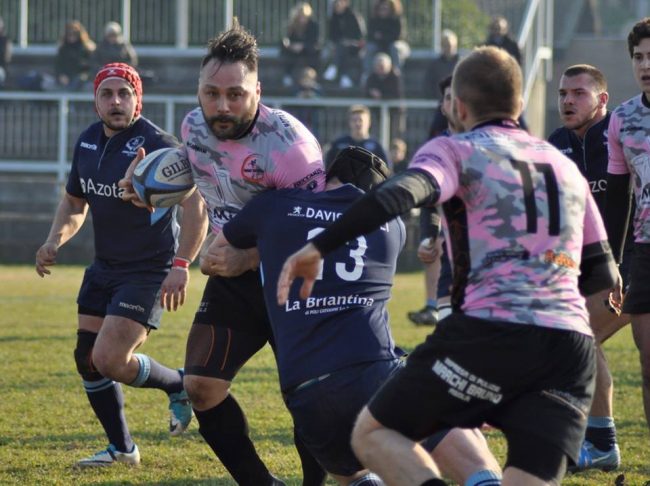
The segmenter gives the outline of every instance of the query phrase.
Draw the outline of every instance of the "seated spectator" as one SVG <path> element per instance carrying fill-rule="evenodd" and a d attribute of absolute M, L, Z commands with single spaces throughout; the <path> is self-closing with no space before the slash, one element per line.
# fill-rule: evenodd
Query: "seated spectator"
<path fill-rule="evenodd" d="M 509 25 L 507 19 L 502 16 L 498 15 L 493 17 L 489 25 L 488 36 L 485 41 L 485 45 L 491 45 L 499 47 L 505 50 L 521 64 L 521 53 L 517 41 L 513 38 L 509 32 Z"/>
<path fill-rule="evenodd" d="M 11 60 L 12 52 L 12 43 L 6 33 L 4 21 L 2 17 L 0 17 L 0 89 L 5 88 L 9 74 L 8 67 Z"/>
<path fill-rule="evenodd" d="M 90 73 L 92 57 L 96 47 L 94 42 L 90 38 L 84 26 L 78 20 L 74 20 L 67 23 L 63 34 L 60 43 L 55 60 L 55 77 L 58 88 L 69 91 L 76 91 L 81 90 L 88 81 Z"/>
<path fill-rule="evenodd" d="M 430 99 L 440 100 L 440 92 L 438 91 L 439 83 L 452 74 L 455 67 L 459 60 L 458 43 L 458 39 L 455 33 L 448 29 L 444 29 L 441 34 L 441 53 L 431 61 L 426 70 L 422 85 L 423 87 L 423 96 Z"/>
<path fill-rule="evenodd" d="M 393 67 L 400 72 L 406 59 L 410 54 L 409 44 L 404 40 L 405 34 L 405 25 L 401 0 L 375 0 L 368 21 L 366 52 L 364 62 L 364 74 L 367 78 L 372 71 L 375 56 L 379 51 L 390 55 Z"/>
<path fill-rule="evenodd" d="M 380 157 L 388 163 L 392 170 L 392 164 L 386 155 L 386 153 L 380 142 L 370 137 L 371 116 L 370 111 L 366 105 L 352 105 L 348 111 L 349 133 L 341 136 L 332 142 L 331 146 L 325 158 L 326 168 L 331 163 L 341 150 L 349 146 L 360 146 Z"/>
<path fill-rule="evenodd" d="M 295 95 L 297 98 L 306 99 L 320 98 L 322 95 L 322 91 L 317 79 L 317 73 L 315 69 L 311 67 L 304 67 L 299 72 L 297 76 L 297 89 Z M 302 122 L 314 135 L 318 140 L 319 136 L 319 121 L 321 112 L 321 108 L 317 106 L 313 106 L 305 104 L 289 110 L 292 114 Z"/>
<path fill-rule="evenodd" d="M 361 49 L 364 45 L 365 27 L 363 20 L 350 6 L 349 0 L 334 0 L 330 17 L 328 23 L 328 40 L 332 52 L 333 60 L 322 77 L 328 81 L 335 81 L 338 77 L 341 88 L 350 88 L 354 87 L 353 76 L 354 67 L 359 63 Z"/>
<path fill-rule="evenodd" d="M 120 62 L 128 64 L 134 67 L 138 66 L 138 57 L 132 45 L 124 39 L 121 26 L 118 22 L 111 21 L 106 24 L 104 30 L 104 36 L 102 40 L 98 45 L 95 54 L 94 59 L 97 69 L 109 63 Z"/>
<path fill-rule="evenodd" d="M 394 100 L 403 98 L 403 87 L 402 76 L 392 64 L 391 58 L 387 53 L 380 52 L 376 54 L 372 72 L 366 82 L 366 96 L 373 99 Z M 405 111 L 403 107 L 392 107 L 390 110 L 391 124 L 391 132 L 393 136 L 402 136 L 405 131 Z"/>
<path fill-rule="evenodd" d="M 281 56 L 283 60 L 284 68 L 283 85 L 288 88 L 294 84 L 294 78 L 297 69 L 307 66 L 319 71 L 320 52 L 319 41 L 319 25 L 313 17 L 313 10 L 310 4 L 306 2 L 301 2 L 292 8 L 289 18 L 289 22 L 287 28 L 287 36 L 282 39 Z"/>

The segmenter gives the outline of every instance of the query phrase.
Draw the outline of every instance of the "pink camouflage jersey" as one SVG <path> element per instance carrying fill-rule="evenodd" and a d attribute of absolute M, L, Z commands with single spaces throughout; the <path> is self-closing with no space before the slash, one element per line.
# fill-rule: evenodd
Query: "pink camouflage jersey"
<path fill-rule="evenodd" d="M 635 242 L 649 244 L 650 240 L 650 106 L 641 94 L 619 105 L 611 115 L 608 131 L 608 146 L 609 152 L 608 173 L 618 175 L 631 174 L 636 207 L 633 217 L 633 223 Z"/>
<path fill-rule="evenodd" d="M 592 335 L 584 300 L 578 289 L 582 246 L 607 239 L 603 223 L 586 181 L 574 164 L 550 144 L 532 136 L 509 121 L 497 121 L 482 125 L 467 133 L 433 139 L 420 148 L 413 158 L 410 167 L 426 171 L 439 182 L 447 229 L 446 237 L 454 267 L 452 302 L 454 308 L 474 317 L 569 330 Z"/>
<path fill-rule="evenodd" d="M 231 140 L 220 140 L 214 136 L 204 119 L 201 109 L 197 108 L 188 113 L 182 123 L 181 132 L 182 141 L 192 168 L 194 180 L 207 206 L 211 229 L 216 234 L 220 232 L 224 224 L 234 217 L 253 196 L 269 189 L 292 188 L 301 188 L 318 192 L 324 188 L 325 176 L 321 149 L 316 139 L 302 123 L 288 113 L 259 104 L 258 114 L 251 130 L 242 138 Z"/>

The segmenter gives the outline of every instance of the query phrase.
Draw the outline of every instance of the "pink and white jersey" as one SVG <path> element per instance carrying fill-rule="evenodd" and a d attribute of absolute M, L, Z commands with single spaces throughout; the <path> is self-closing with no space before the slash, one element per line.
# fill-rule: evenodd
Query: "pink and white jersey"
<path fill-rule="evenodd" d="M 269 189 L 292 188 L 303 188 L 317 192 L 323 190 L 325 183 L 325 174 L 321 149 L 316 139 L 302 123 L 288 113 L 259 104 L 259 112 L 251 130 L 243 138 L 232 140 L 220 140 L 215 137 L 206 123 L 202 111 L 198 107 L 186 115 L 181 127 L 181 137 L 191 165 L 196 185 L 206 203 L 212 231 L 219 234 L 224 224 L 234 217 L 248 201 L 258 194 Z"/>
<path fill-rule="evenodd" d="M 418 150 L 409 166 L 430 173 L 439 183 L 447 227 L 446 236 L 454 267 L 452 302 L 454 308 L 474 317 L 576 331 L 592 336 L 584 299 L 578 289 L 582 246 L 607 239 L 604 226 L 586 181 L 574 164 L 550 144 L 532 136 L 507 121 L 496 121 L 485 124 L 467 133 L 433 139 Z"/>
<path fill-rule="evenodd" d="M 608 131 L 608 141 L 609 153 L 608 172 L 617 175 L 628 174 L 632 175 L 634 195 L 636 202 L 636 209 L 633 218 L 633 223 L 635 242 L 640 243 L 650 243 L 650 105 L 641 94 L 619 105 L 611 116 Z"/>

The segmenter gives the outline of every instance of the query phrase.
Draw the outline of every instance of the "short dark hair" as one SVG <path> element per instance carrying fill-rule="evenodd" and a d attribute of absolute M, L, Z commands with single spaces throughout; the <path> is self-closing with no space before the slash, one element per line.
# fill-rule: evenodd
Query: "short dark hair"
<path fill-rule="evenodd" d="M 450 75 L 442 79 L 438 84 L 438 86 L 440 91 L 441 97 L 444 97 L 445 91 L 445 90 L 451 86 L 452 82 L 452 75 Z"/>
<path fill-rule="evenodd" d="M 522 94 L 522 72 L 516 60 L 503 49 L 491 46 L 477 48 L 465 58 L 460 61 L 454 70 L 452 84 L 454 95 L 465 103 L 475 116 L 504 116 L 515 117 L 519 116 Z"/>
<path fill-rule="evenodd" d="M 597 68 L 591 65 L 587 64 L 577 64 L 569 67 L 563 72 L 563 76 L 569 77 L 573 77 L 582 74 L 586 74 L 590 76 L 594 82 L 598 90 L 601 92 L 607 91 L 608 86 L 607 81 L 605 77 L 601 71 Z"/>
<path fill-rule="evenodd" d="M 208 51 L 202 60 L 201 67 L 203 67 L 212 60 L 215 59 L 222 63 L 231 63 L 242 62 L 250 72 L 257 72 L 258 68 L 259 53 L 256 38 L 239 24 L 238 19 L 234 18 L 232 27 L 228 30 L 223 32 L 208 42 Z"/>
<path fill-rule="evenodd" d="M 638 46 L 643 38 L 650 38 L 650 17 L 645 17 L 634 25 L 628 36 L 627 40 L 630 57 L 632 57 L 634 52 L 634 47 Z"/>

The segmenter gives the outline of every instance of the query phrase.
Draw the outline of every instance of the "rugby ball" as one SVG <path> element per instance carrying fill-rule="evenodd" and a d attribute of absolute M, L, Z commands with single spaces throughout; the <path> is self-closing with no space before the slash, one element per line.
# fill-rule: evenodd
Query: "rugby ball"
<path fill-rule="evenodd" d="M 182 150 L 178 148 L 171 148 L 167 147 L 148 153 L 137 165 L 132 176 L 132 185 L 139 198 L 147 204 L 154 207 L 169 207 L 180 203 L 192 194 L 195 187 L 190 164 Z"/>

